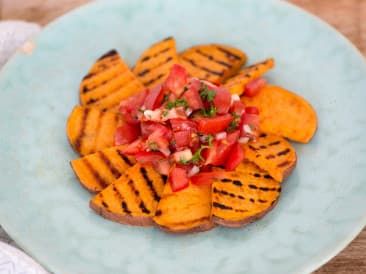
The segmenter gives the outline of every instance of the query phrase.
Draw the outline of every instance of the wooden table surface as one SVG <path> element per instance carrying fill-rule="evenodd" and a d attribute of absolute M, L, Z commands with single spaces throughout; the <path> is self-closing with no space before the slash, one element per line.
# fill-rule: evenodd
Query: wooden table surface
<path fill-rule="evenodd" d="M 288 0 L 291 2 L 318 16 L 329 23 L 341 32 L 357 46 L 362 53 L 366 56 L 366 0 Z M 90 1 L 89 0 L 0 0 L 0 19 L 19 19 L 38 23 L 44 25 L 59 16 L 70 10 Z M 346 248 L 334 258 L 315 272 L 315 274 L 366 274 L 366 229 L 364 229 L 358 237 Z M 0 240 L 13 243 L 6 235 L 0 228 Z"/>

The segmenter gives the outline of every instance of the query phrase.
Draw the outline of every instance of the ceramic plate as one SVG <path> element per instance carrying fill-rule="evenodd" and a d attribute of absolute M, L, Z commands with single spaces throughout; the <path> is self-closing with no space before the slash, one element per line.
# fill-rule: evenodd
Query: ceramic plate
<path fill-rule="evenodd" d="M 366 143 L 363 139 L 366 135 L 366 63 L 360 53 L 338 33 L 317 19 L 284 2 L 247 0 L 235 1 L 162 1 L 99 1 L 77 10 L 49 25 L 35 40 L 36 48 L 32 55 L 15 55 L 2 71 L 0 79 L 0 140 L 1 156 L 0 219 L 3 226 L 21 246 L 53 272 L 80 274 L 109 273 L 221 273 L 304 273 L 312 271 L 335 255 L 353 239 L 366 223 Z M 174 35 L 180 50 L 195 44 L 214 42 L 236 46 L 247 52 L 250 63 L 272 56 L 277 60 L 277 67 L 268 74 L 269 81 L 295 91 L 311 102 L 319 115 L 319 127 L 315 138 L 307 145 L 295 144 L 299 158 L 298 166 L 284 186 L 279 205 L 263 219 L 242 229 L 218 228 L 206 233 L 179 236 L 165 234 L 154 228 L 142 228 L 119 225 L 99 217 L 88 208 L 89 195 L 78 183 L 69 165 L 69 160 L 77 157 L 69 145 L 65 133 L 65 124 L 69 113 L 78 102 L 78 87 L 81 79 L 95 59 L 111 48 L 116 48 L 131 66 L 142 51 L 152 43 L 170 35 Z"/>

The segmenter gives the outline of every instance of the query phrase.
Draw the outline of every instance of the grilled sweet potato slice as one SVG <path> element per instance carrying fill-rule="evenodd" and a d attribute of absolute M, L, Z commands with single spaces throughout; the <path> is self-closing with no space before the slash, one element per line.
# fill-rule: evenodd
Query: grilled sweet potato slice
<path fill-rule="evenodd" d="M 97 193 L 112 183 L 122 175 L 129 168 L 135 163 L 134 158 L 123 155 L 123 146 L 116 146 L 114 147 L 108 148 L 72 161 L 71 160 L 71 165 L 82 186 L 92 193 Z"/>
<path fill-rule="evenodd" d="M 82 105 L 92 106 L 111 111 L 117 111 L 120 101 L 144 89 L 144 87 L 137 77 L 131 72 L 127 65 L 122 59 L 116 50 L 111 50 L 98 59 L 83 79 L 80 86 L 80 101 Z"/>
<path fill-rule="evenodd" d="M 228 79 L 225 83 L 225 88 L 226 86 L 229 90 L 231 94 L 236 94 L 241 95 L 244 91 L 244 89 L 245 85 L 257 78 L 262 76 L 264 74 L 269 70 L 273 68 L 275 64 L 274 59 L 270 58 L 259 63 L 254 64 L 245 68 L 239 72 L 239 73 L 232 77 Z"/>
<path fill-rule="evenodd" d="M 243 97 L 242 100 L 248 106 L 255 106 L 259 109 L 260 115 L 260 130 L 264 132 L 286 137 L 291 140 L 303 143 L 309 142 L 315 133 L 317 126 L 317 118 L 315 110 L 312 107 L 304 98 L 279 86 L 269 85 L 260 90 L 257 96 L 251 97 Z"/>
<path fill-rule="evenodd" d="M 255 163 L 257 166 L 266 171 L 277 181 L 281 182 L 288 177 L 296 165 L 297 158 L 295 150 L 290 143 L 280 136 L 263 134 L 257 139 L 257 142 L 250 142 L 243 145 L 245 152 L 245 158 L 251 162 Z"/>
<path fill-rule="evenodd" d="M 226 172 L 226 177 L 222 180 L 213 182 L 212 189 L 212 213 L 214 222 L 221 225 L 231 227 L 240 227 L 250 223 L 262 217 L 275 206 L 280 195 L 281 189 L 280 183 L 276 181 L 266 172 L 260 169 L 252 163 L 244 162 L 237 167 L 235 171 L 230 172 Z"/>
<path fill-rule="evenodd" d="M 167 77 L 173 65 L 178 62 L 178 58 L 175 41 L 173 37 L 169 37 L 153 45 L 146 50 L 139 58 L 133 70 L 133 71 L 144 85 L 147 87 L 152 87 L 158 84 L 163 82 Z"/>
<path fill-rule="evenodd" d="M 105 112 L 97 108 L 86 107 L 80 106 L 76 106 L 71 113 L 67 122 L 67 135 L 70 143 L 75 150 L 81 155 L 86 155 L 114 145 L 114 135 L 117 127 L 123 124 L 122 116 L 120 114 L 111 112 Z"/>
<path fill-rule="evenodd" d="M 166 177 L 158 173 L 150 166 L 145 166 L 137 164 L 130 168 L 118 179 L 94 197 L 90 202 L 90 207 L 99 214 L 104 217 L 113 221 L 125 224 L 144 226 L 150 226 L 155 224 L 152 219 L 155 214 L 156 208 L 164 188 Z"/>
<path fill-rule="evenodd" d="M 167 183 L 164 190 L 162 198 L 159 203 L 154 219 L 161 229 L 168 232 L 177 233 L 183 233 L 205 231 L 215 227 L 211 219 L 211 190 L 210 186 L 198 186 L 190 184 L 188 188 L 177 192 L 173 192 L 169 183 Z"/>
<path fill-rule="evenodd" d="M 180 64 L 185 67 L 191 76 L 217 83 L 223 83 L 226 79 L 235 74 L 246 61 L 247 58 L 244 52 L 238 49 L 224 45 L 214 44 L 209 44 L 205 45 L 200 45 L 192 47 L 184 51 L 180 55 Z"/>

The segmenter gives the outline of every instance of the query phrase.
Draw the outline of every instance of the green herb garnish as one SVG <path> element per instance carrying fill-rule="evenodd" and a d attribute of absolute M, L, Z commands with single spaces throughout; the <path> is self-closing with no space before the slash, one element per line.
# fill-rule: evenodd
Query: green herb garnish
<path fill-rule="evenodd" d="M 166 108 L 170 110 L 171 109 L 175 107 L 182 106 L 184 106 L 185 109 L 189 107 L 188 103 L 185 99 L 181 98 L 173 102 L 169 102 L 166 107 Z"/>
<path fill-rule="evenodd" d="M 190 163 L 190 160 L 187 160 L 183 158 L 180 158 L 179 163 L 180 164 L 181 164 L 185 165 Z"/>
<path fill-rule="evenodd" d="M 212 102 L 215 96 L 216 96 L 216 92 L 212 90 L 209 90 L 205 83 L 201 83 L 201 90 L 199 92 L 200 96 L 203 101 Z"/>
<path fill-rule="evenodd" d="M 159 148 L 157 143 L 155 142 L 148 142 L 147 144 L 150 149 L 154 151 L 159 151 Z"/>
<path fill-rule="evenodd" d="M 214 136 L 210 134 L 206 136 L 206 140 L 205 141 L 209 144 L 207 145 L 211 147 L 213 138 L 213 137 Z"/>
<path fill-rule="evenodd" d="M 215 116 L 217 112 L 217 108 L 215 106 L 211 105 L 209 107 L 205 109 L 201 109 L 199 112 L 203 117 L 210 118 Z"/>
<path fill-rule="evenodd" d="M 162 113 L 163 118 L 164 117 L 168 115 L 169 111 L 168 110 L 164 110 Z"/>

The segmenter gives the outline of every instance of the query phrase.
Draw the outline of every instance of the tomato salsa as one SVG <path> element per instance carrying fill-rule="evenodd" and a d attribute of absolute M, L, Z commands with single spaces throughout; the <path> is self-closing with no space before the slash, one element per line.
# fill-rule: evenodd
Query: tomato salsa
<path fill-rule="evenodd" d="M 223 177 L 223 173 L 213 167 L 221 167 L 228 171 L 234 170 L 244 159 L 244 153 L 241 144 L 257 139 L 259 124 L 259 110 L 255 107 L 246 107 L 237 95 L 231 95 L 227 89 L 220 85 L 189 76 L 184 67 L 176 64 L 163 84 L 159 84 L 150 90 L 146 89 L 120 103 L 119 110 L 123 116 L 126 123 L 117 129 L 115 136 L 115 145 L 127 145 L 123 153 L 136 157 L 137 162 L 151 164 L 159 173 L 167 175 L 173 191 L 178 191 L 187 187 L 190 181 L 194 184 L 199 185 L 208 184 L 215 180 Z M 245 96 L 254 96 L 266 83 L 264 79 L 260 78 L 245 86 Z"/>

